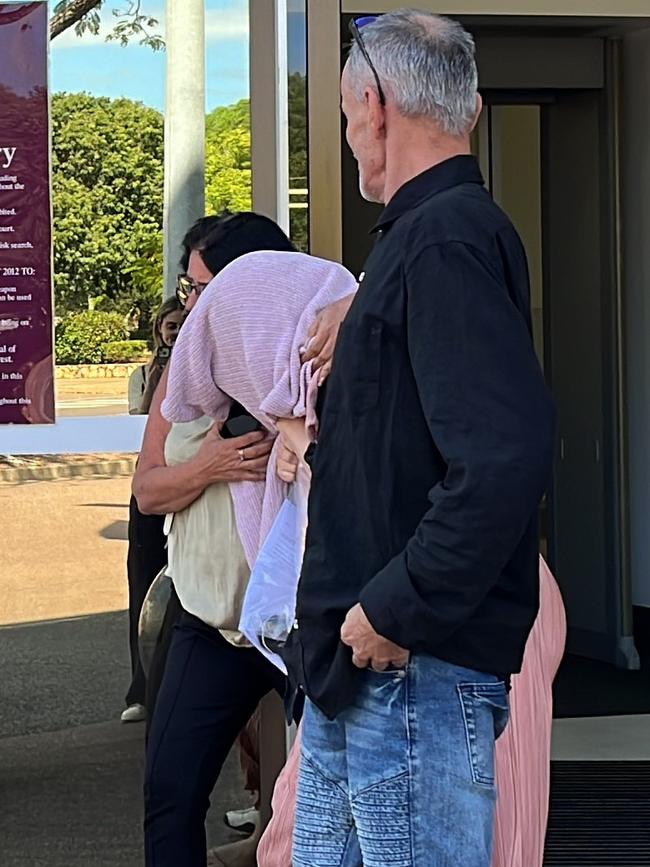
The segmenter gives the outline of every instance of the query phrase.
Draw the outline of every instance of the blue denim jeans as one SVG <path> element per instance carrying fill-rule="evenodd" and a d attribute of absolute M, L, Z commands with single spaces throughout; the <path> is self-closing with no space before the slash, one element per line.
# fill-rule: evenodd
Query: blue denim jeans
<path fill-rule="evenodd" d="M 494 763 L 495 741 L 507 723 L 508 705 L 505 685 L 494 677 L 458 667 L 428 656 L 414 656 L 406 669 L 380 673 L 367 670 L 355 703 L 331 722 L 310 702 L 305 709 L 302 759 L 298 789 L 293 858 L 294 867 L 458 867 L 490 867 L 496 797 Z"/>

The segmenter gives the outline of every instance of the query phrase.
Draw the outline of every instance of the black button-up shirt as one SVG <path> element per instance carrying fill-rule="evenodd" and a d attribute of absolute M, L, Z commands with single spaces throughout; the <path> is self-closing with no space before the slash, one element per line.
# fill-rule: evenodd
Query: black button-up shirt
<path fill-rule="evenodd" d="M 298 595 L 297 624 L 285 650 L 290 669 L 309 697 L 330 717 L 334 717 L 354 696 L 360 672 L 352 665 L 350 649 L 340 643 L 340 629 L 348 610 L 359 601 L 377 632 L 415 653 L 426 653 L 461 666 L 506 677 L 520 669 L 525 643 L 539 606 L 537 509 L 551 473 L 555 414 L 532 344 L 527 259 L 516 230 L 485 189 L 475 159 L 462 155 L 435 166 L 404 185 L 386 207 L 376 229 L 378 239 L 355 300 L 341 329 L 321 418 L 319 442 L 314 455 L 307 544 Z"/>

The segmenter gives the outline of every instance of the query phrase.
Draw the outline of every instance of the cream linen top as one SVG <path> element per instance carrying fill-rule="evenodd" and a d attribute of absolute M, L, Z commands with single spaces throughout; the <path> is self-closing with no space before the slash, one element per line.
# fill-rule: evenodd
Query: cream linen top
<path fill-rule="evenodd" d="M 168 541 L 168 562 L 167 573 L 171 578 L 180 601 L 184 609 L 207 624 L 218 629 L 227 640 L 234 645 L 247 646 L 247 641 L 238 630 L 239 620 L 250 573 L 237 528 L 233 503 L 227 483 L 216 483 L 211 485 L 192 503 L 182 511 L 168 515 L 164 526 Z M 173 424 L 165 443 L 165 458 L 167 465 L 174 466 L 192 459 L 196 454 L 213 422 L 211 418 L 203 417 L 193 422 Z"/>

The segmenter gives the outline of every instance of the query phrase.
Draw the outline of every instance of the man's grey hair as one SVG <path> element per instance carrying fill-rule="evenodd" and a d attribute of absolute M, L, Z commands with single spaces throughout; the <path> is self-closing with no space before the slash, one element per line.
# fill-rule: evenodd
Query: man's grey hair
<path fill-rule="evenodd" d="M 404 9 L 383 15 L 360 29 L 361 37 L 378 75 L 381 85 L 403 116 L 434 119 L 444 133 L 454 136 L 466 135 L 470 131 L 476 115 L 478 78 L 473 37 L 457 22 L 445 17 L 413 9 Z M 361 100 L 368 86 L 376 91 L 376 84 L 371 70 L 358 45 L 354 43 L 351 49 L 347 67 L 354 94 Z"/>

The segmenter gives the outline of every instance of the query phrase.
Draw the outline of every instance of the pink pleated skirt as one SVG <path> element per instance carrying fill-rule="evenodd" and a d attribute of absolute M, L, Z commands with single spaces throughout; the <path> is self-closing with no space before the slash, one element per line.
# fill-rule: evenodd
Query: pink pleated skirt
<path fill-rule="evenodd" d="M 514 677 L 510 697 L 510 720 L 504 733 L 497 742 L 496 757 L 496 774 L 498 794 L 492 867 L 542 867 L 550 788 L 550 761 L 552 718 L 552 684 L 564 652 L 566 633 L 565 613 L 560 591 L 546 563 L 540 557 L 540 610 L 528 640 L 521 673 Z M 300 762 L 300 731 L 276 785 L 272 801 L 273 817 L 261 840 L 258 851 L 258 867 L 291 867 L 291 858 L 296 788 Z"/>
<path fill-rule="evenodd" d="M 496 774 L 498 795 L 492 867 L 542 867 L 549 805 L 551 740 L 553 710 L 552 685 L 564 653 L 566 637 L 566 617 L 561 595 L 554 578 L 544 560 L 540 557 L 540 609 L 527 643 L 521 673 L 514 677 L 510 697 L 510 718 L 507 728 L 496 744 Z"/>

